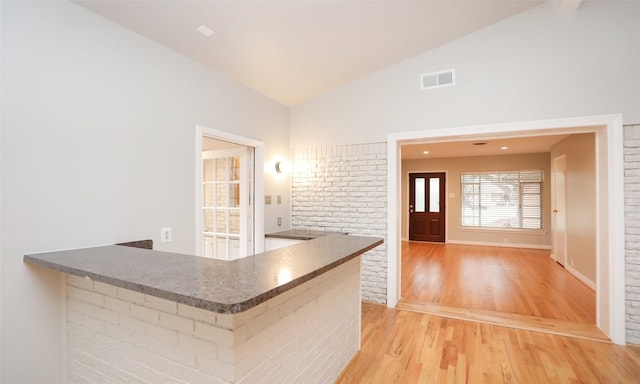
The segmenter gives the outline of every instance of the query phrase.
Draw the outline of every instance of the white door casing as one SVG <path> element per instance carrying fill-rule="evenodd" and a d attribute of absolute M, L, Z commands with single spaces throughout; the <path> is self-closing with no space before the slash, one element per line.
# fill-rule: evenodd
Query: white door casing
<path fill-rule="evenodd" d="M 519 122 L 503 123 L 392 133 L 387 136 L 388 209 L 387 260 L 387 305 L 395 308 L 400 297 L 401 245 L 400 241 L 401 193 L 400 187 L 401 165 L 401 148 L 403 144 L 516 137 L 531 137 L 555 134 L 595 133 L 596 141 L 596 257 L 597 262 L 596 279 L 596 325 L 617 344 L 625 345 L 625 273 L 624 214 L 624 185 L 623 136 L 622 114 L 616 114 Z"/>

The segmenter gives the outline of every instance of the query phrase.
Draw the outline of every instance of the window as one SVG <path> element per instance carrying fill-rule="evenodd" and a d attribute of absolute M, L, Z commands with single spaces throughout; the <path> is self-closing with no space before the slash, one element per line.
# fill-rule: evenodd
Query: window
<path fill-rule="evenodd" d="M 466 227 L 495 228 L 535 229 L 542 229 L 542 192 L 543 170 L 527 170 L 525 171 L 501 172 L 462 172 L 461 177 L 461 226 Z"/>

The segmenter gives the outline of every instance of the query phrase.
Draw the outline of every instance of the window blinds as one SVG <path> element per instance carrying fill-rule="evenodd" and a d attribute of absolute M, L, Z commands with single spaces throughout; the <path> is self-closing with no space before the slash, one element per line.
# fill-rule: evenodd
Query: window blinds
<path fill-rule="evenodd" d="M 497 172 L 461 172 L 461 226 L 466 227 L 497 228 L 542 229 L 543 209 L 542 192 L 543 170 L 527 170 L 523 171 Z"/>

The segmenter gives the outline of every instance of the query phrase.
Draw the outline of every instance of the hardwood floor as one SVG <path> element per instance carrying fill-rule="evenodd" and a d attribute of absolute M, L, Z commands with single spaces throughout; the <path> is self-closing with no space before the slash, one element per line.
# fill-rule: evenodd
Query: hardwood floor
<path fill-rule="evenodd" d="M 389 308 L 381 305 L 362 303 L 362 347 L 338 379 L 336 383 L 507 383 L 639 383 L 640 357 L 631 347 L 622 347 L 607 343 L 591 341 L 459 320 Z"/>
<path fill-rule="evenodd" d="M 549 251 L 541 250 L 412 242 L 402 242 L 402 276 L 401 301 L 409 304 L 424 303 L 433 303 L 463 308 L 492 311 L 537 317 L 575 323 L 594 324 L 596 313 L 594 292 L 559 265 L 549 258 Z"/>
<path fill-rule="evenodd" d="M 525 383 L 640 383 L 640 348 L 616 346 L 607 341 L 605 335 L 595 327 L 595 293 L 550 259 L 548 251 L 404 242 L 402 265 L 402 300 L 396 309 L 369 303 L 362 304 L 362 347 L 335 383 Z"/>

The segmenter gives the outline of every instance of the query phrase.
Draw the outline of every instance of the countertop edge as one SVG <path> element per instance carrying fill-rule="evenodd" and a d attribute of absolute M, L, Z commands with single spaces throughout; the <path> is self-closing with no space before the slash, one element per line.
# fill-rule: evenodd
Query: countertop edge
<path fill-rule="evenodd" d="M 378 238 L 378 240 L 371 244 L 347 255 L 341 257 L 335 261 L 281 285 L 241 302 L 229 304 L 216 302 L 156 288 L 146 285 L 102 275 L 48 261 L 29 255 L 23 255 L 23 261 L 31 264 L 40 266 L 60 272 L 69 274 L 99 282 L 157 297 L 202 309 L 221 314 L 233 314 L 246 311 L 268 300 L 292 289 L 343 264 L 384 243 L 383 238 Z"/>

